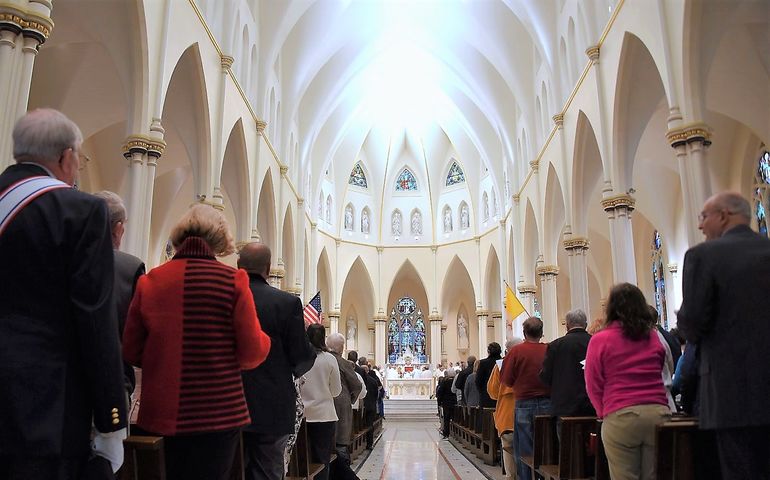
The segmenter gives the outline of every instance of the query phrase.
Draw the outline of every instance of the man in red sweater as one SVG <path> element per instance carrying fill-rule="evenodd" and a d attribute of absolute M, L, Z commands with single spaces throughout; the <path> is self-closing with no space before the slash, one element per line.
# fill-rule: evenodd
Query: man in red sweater
<path fill-rule="evenodd" d="M 533 452 L 533 422 L 536 415 L 548 414 L 551 408 L 550 399 L 550 389 L 540 381 L 539 376 L 545 356 L 547 345 L 539 342 L 543 335 L 543 321 L 536 317 L 530 317 L 523 323 L 524 342 L 512 348 L 505 357 L 502 368 L 501 377 L 501 382 L 505 385 L 513 388 L 515 397 L 514 422 L 514 456 L 517 466 L 517 478 L 524 479 L 532 478 L 530 468 L 521 461 L 521 456 L 531 456 Z"/>

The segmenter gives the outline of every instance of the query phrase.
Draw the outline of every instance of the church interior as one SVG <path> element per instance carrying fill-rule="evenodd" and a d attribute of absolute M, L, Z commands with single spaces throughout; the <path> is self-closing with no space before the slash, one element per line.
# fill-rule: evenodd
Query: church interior
<path fill-rule="evenodd" d="M 192 203 L 205 203 L 225 213 L 238 245 L 262 241 L 273 251 L 269 284 L 298 296 L 304 304 L 320 291 L 323 326 L 346 337 L 346 350 L 356 350 L 378 366 L 421 367 L 486 357 L 487 344 L 521 336 L 521 320 L 506 313 L 506 292 L 509 287 L 529 314 L 543 318 L 545 342 L 565 334 L 564 315 L 572 309 L 583 308 L 590 320 L 601 317 L 610 287 L 619 282 L 635 283 L 658 311 L 664 328 L 673 328 L 682 298 L 681 268 L 686 250 L 704 240 L 697 223 L 702 203 L 715 192 L 737 190 L 752 202 L 752 228 L 767 236 L 770 203 L 770 8 L 767 0 L 489 0 L 459 1 L 221 0 L 0 0 L 0 151 L 3 169 L 12 162 L 10 135 L 15 120 L 29 109 L 52 106 L 72 118 L 83 131 L 85 155 L 78 186 L 83 191 L 113 190 L 124 199 L 129 215 L 122 249 L 141 258 L 150 270 L 174 256 L 169 230 Z M 235 254 L 221 260 L 235 266 Z"/>

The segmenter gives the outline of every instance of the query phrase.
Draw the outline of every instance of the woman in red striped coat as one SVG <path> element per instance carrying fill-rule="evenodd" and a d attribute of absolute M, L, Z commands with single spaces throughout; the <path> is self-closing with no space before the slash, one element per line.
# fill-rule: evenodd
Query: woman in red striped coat
<path fill-rule="evenodd" d="M 123 354 L 126 361 L 142 369 L 142 383 L 138 427 L 146 432 L 164 437 L 167 476 L 169 480 L 184 479 L 217 480 L 230 478 L 241 427 L 251 423 L 239 371 L 255 368 L 265 360 L 270 348 L 270 339 L 260 328 L 246 272 L 224 265 L 214 258 L 234 252 L 234 243 L 224 216 L 210 206 L 194 205 L 172 230 L 171 241 L 176 251 L 172 260 L 154 269 L 140 279 L 129 312 L 123 339 Z"/>

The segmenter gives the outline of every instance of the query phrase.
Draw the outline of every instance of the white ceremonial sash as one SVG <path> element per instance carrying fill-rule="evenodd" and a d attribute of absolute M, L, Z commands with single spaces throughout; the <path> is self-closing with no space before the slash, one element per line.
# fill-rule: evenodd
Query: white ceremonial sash
<path fill-rule="evenodd" d="M 17 213 L 33 200 L 39 196 L 51 190 L 62 188 L 71 188 L 68 184 L 52 177 L 44 176 L 36 176 L 23 179 L 13 184 L 0 194 L 0 236 L 7 226 Z"/>

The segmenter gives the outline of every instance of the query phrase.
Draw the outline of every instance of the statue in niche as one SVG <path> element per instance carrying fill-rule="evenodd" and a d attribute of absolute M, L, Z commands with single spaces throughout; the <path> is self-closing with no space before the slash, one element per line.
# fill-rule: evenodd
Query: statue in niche
<path fill-rule="evenodd" d="M 326 202 L 326 218 L 325 216 L 326 223 L 331 224 L 331 217 L 332 203 L 331 196 L 328 196 Z"/>
<path fill-rule="evenodd" d="M 494 191 L 492 193 L 492 212 L 493 216 L 496 216 L 498 212 L 497 201 Z"/>
<path fill-rule="evenodd" d="M 463 313 L 460 313 L 457 320 L 458 344 L 458 349 L 468 349 L 469 347 L 468 327 L 468 323 Z"/>
<path fill-rule="evenodd" d="M 345 210 L 344 225 L 345 230 L 353 231 L 353 215 L 352 206 L 348 205 Z"/>
<path fill-rule="evenodd" d="M 402 233 L 402 219 L 400 211 L 397 210 L 393 212 L 392 219 L 392 234 L 395 236 L 400 236 Z"/>
<path fill-rule="evenodd" d="M 488 198 L 485 194 L 483 201 L 483 216 L 484 220 L 488 220 L 489 218 L 489 209 Z"/>
<path fill-rule="evenodd" d="M 467 204 L 463 204 L 461 211 L 461 229 L 465 230 L 469 228 L 469 215 L 468 208 Z"/>
<path fill-rule="evenodd" d="M 319 197 L 319 200 L 317 208 L 317 214 L 319 221 L 324 218 L 324 207 L 323 196 L 322 193 Z"/>
<path fill-rule="evenodd" d="M 362 233 L 367 234 L 369 234 L 370 229 L 370 225 L 369 214 L 368 210 L 363 210 L 361 220 L 361 229 Z"/>
<path fill-rule="evenodd" d="M 412 213 L 411 224 L 411 233 L 414 235 L 422 235 L 423 232 L 422 227 L 422 221 L 421 214 L 417 209 Z"/>
<path fill-rule="evenodd" d="M 452 231 L 452 213 L 450 208 L 446 208 L 444 212 L 444 233 L 448 233 Z"/>
<path fill-rule="evenodd" d="M 356 340 L 357 326 L 356 321 L 352 315 L 349 315 L 346 322 L 346 334 L 347 350 L 353 350 L 357 347 L 355 346 Z"/>

